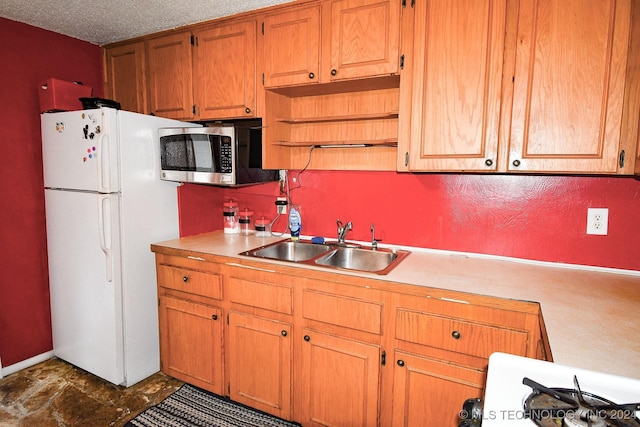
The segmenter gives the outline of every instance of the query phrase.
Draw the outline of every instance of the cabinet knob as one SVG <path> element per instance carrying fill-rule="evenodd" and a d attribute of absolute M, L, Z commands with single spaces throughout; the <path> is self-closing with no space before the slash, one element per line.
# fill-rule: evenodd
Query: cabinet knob
<path fill-rule="evenodd" d="M 331 75 L 334 76 L 338 75 L 337 74 L 337 70 L 336 69 L 332 69 L 331 71 Z"/>
<path fill-rule="evenodd" d="M 400 359 L 397 361 L 397 365 L 401 367 L 403 367 L 405 364 L 404 360 Z"/>
<path fill-rule="evenodd" d="M 303 337 L 304 340 L 308 342 L 309 340 L 310 342 L 310 336 L 306 335 Z"/>
<path fill-rule="evenodd" d="M 461 338 L 461 335 L 459 331 L 456 331 L 454 330 L 451 335 L 455 340 L 456 338 L 456 340 Z"/>
<path fill-rule="evenodd" d="M 491 159 L 487 159 L 485 160 L 485 164 L 488 168 L 489 167 L 493 165 L 493 161 Z"/>
<path fill-rule="evenodd" d="M 285 337 L 287 336 L 287 332 L 286 330 L 282 330 L 281 333 L 282 336 Z"/>
<path fill-rule="evenodd" d="M 315 77 L 315 74 L 311 72 L 310 74 L 309 72 L 309 78 L 312 79 Z"/>
<path fill-rule="evenodd" d="M 247 107 L 245 110 L 245 111 L 247 114 L 251 113 L 251 109 Z"/>
<path fill-rule="evenodd" d="M 521 163 L 520 160 L 514 160 L 512 163 L 514 167 L 519 167 Z"/>
<path fill-rule="evenodd" d="M 189 279 L 188 276 L 184 275 L 186 276 L 183 276 L 182 281 L 186 283 L 188 280 Z"/>
<path fill-rule="evenodd" d="M 218 319 L 218 315 L 216 314 L 214 314 L 211 316 L 212 320 L 216 320 Z"/>

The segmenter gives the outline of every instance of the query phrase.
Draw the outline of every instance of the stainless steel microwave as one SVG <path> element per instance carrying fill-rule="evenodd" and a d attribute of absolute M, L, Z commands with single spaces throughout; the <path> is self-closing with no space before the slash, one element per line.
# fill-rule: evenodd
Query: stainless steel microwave
<path fill-rule="evenodd" d="M 262 132 L 260 120 L 254 120 L 190 128 L 159 128 L 159 137 L 161 160 L 161 180 L 227 186 L 247 185 L 279 180 L 278 170 L 262 170 Z"/>

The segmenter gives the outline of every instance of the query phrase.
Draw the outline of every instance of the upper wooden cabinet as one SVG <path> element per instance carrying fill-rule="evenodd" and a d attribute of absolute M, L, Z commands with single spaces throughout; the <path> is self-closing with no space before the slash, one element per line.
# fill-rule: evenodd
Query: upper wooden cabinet
<path fill-rule="evenodd" d="M 192 74 L 192 59 L 191 32 L 182 32 L 148 40 L 147 45 L 148 66 L 147 73 L 148 77 L 149 107 L 150 113 L 158 116 L 175 119 L 190 119 L 194 117 L 194 108 L 192 88 L 193 79 Z"/>
<path fill-rule="evenodd" d="M 619 166 L 621 131 L 631 11 L 630 0 L 585 1 L 539 0 L 522 0 L 520 4 L 514 79 L 511 129 L 508 159 L 508 170 L 519 171 L 583 172 L 615 173 Z"/>
<path fill-rule="evenodd" d="M 105 94 L 105 98 L 116 100 L 120 103 L 123 110 L 131 111 L 141 113 L 147 113 L 147 99 L 145 65 L 145 47 L 143 41 L 126 45 L 110 48 L 104 50 L 105 73 L 105 79 L 106 83 Z"/>
<path fill-rule="evenodd" d="M 140 42 L 105 49 L 105 70 L 107 94 L 111 98 L 120 102 L 123 109 L 181 120 L 213 120 L 217 119 L 255 117 L 257 113 L 256 78 L 256 19 L 247 19 L 200 27 L 195 30 L 176 33 L 149 39 L 145 42 Z"/>
<path fill-rule="evenodd" d="M 413 29 L 413 49 L 408 51 L 406 66 L 410 67 L 411 75 L 404 73 L 401 82 L 401 101 L 398 170 L 495 170 L 497 163 L 498 137 L 500 119 L 501 71 L 503 61 L 506 5 L 505 0 L 465 0 L 461 1 L 435 0 L 415 2 L 415 21 Z"/>
<path fill-rule="evenodd" d="M 347 79 L 381 76 L 399 73 L 400 13 L 401 2 L 397 0 L 335 0 L 304 6 L 294 7 L 264 17 L 264 84 L 266 88 L 321 83 Z"/>
<path fill-rule="evenodd" d="M 631 138 L 623 125 L 624 116 L 637 123 L 638 104 L 630 101 L 630 85 L 637 88 L 637 72 L 628 73 L 627 58 L 632 56 L 629 46 L 632 9 L 629 0 L 584 1 L 534 0 L 496 0 L 449 2 L 444 0 L 416 2 L 412 54 L 407 59 L 411 76 L 404 73 L 401 88 L 398 169 L 413 171 L 474 171 L 584 173 L 629 173 L 632 166 L 620 163 L 625 151 L 636 151 L 631 140 L 637 133 L 637 125 L 633 126 Z"/>
<path fill-rule="evenodd" d="M 329 24 L 323 23 L 323 29 L 329 30 L 330 34 L 324 37 L 323 41 L 329 39 L 323 52 L 323 64 L 322 77 L 328 72 L 328 79 L 332 81 L 347 79 L 387 75 L 398 73 L 399 69 L 400 15 L 401 0 L 338 0 L 323 3 L 323 19 L 330 17 Z M 326 54 L 326 47 L 330 47 L 330 53 Z"/>
<path fill-rule="evenodd" d="M 310 7 L 301 7 L 271 15 L 265 17 L 263 22 L 264 44 L 264 87 L 272 87 L 315 83 L 319 83 L 320 53 L 320 5 L 316 4 Z"/>
<path fill-rule="evenodd" d="M 256 20 L 234 22 L 194 32 L 195 42 L 194 69 L 194 94 L 197 119 L 255 117 L 256 101 Z"/>

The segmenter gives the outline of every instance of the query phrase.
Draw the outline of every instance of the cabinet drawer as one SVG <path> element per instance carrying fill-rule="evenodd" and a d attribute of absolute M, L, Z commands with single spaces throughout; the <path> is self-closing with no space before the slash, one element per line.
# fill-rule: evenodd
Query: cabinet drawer
<path fill-rule="evenodd" d="M 157 270 L 159 286 L 199 295 L 219 300 L 222 299 L 222 281 L 220 275 L 206 272 L 165 265 L 159 265 Z"/>
<path fill-rule="evenodd" d="M 249 280 L 236 277 L 229 277 L 226 283 L 226 295 L 231 302 L 269 310 L 285 314 L 292 314 L 293 310 L 293 292 L 291 287 L 277 284 Z"/>
<path fill-rule="evenodd" d="M 398 309 L 396 313 L 396 338 L 401 340 L 485 358 L 496 351 L 525 356 L 528 336 L 526 332 L 487 325 L 446 317 L 433 315 L 402 309 Z"/>
<path fill-rule="evenodd" d="M 353 298 L 324 293 L 310 290 L 304 290 L 302 312 L 305 319 L 320 321 L 326 323 L 380 335 L 382 331 L 381 327 L 382 323 L 382 304 Z"/>

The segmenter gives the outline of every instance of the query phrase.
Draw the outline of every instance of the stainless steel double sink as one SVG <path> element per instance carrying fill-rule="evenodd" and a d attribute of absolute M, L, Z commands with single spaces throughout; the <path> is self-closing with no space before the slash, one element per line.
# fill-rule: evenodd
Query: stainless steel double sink
<path fill-rule="evenodd" d="M 404 250 L 395 250 L 384 248 L 373 249 L 351 244 L 343 245 L 328 243 L 319 244 L 304 240 L 294 241 L 287 239 L 240 253 L 240 255 L 313 265 L 330 268 L 361 271 L 383 275 L 387 274 L 411 252 Z"/>

